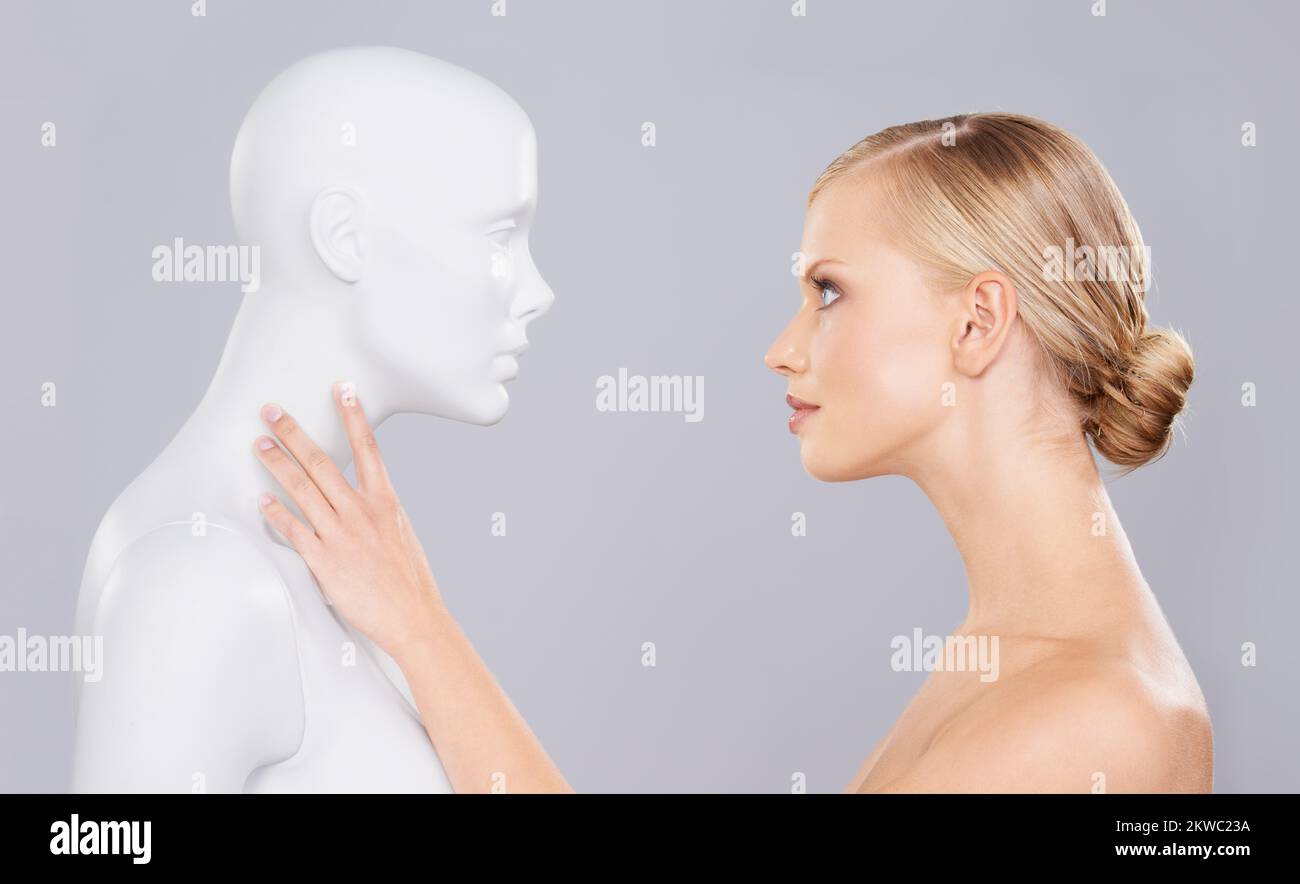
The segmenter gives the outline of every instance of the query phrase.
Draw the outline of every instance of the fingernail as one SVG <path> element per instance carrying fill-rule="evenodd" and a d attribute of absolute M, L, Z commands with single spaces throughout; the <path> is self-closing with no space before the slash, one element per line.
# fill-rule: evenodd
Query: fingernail
<path fill-rule="evenodd" d="M 257 447 L 261 450 L 265 451 L 275 447 L 275 442 L 270 437 L 262 436 L 257 439 Z"/>
<path fill-rule="evenodd" d="M 335 390 L 340 402 L 344 405 L 349 406 L 354 405 L 356 401 L 356 385 L 350 381 L 341 381 L 335 384 Z"/>
<path fill-rule="evenodd" d="M 273 423 L 279 420 L 283 413 L 280 407 L 274 404 L 267 404 L 262 407 L 261 411 L 261 415 L 266 422 Z"/>
<path fill-rule="evenodd" d="M 259 508 L 264 509 L 270 505 L 274 499 L 273 495 L 263 492 L 258 499 L 258 504 Z"/>

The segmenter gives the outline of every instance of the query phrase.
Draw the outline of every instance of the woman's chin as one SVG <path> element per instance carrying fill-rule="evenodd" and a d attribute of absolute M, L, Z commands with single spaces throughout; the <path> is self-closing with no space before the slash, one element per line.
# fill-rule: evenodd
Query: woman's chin
<path fill-rule="evenodd" d="M 883 474 L 883 470 L 875 470 L 861 460 L 846 461 L 841 458 L 829 457 L 824 450 L 820 450 L 811 440 L 803 440 L 801 447 L 801 459 L 804 469 L 812 478 L 825 482 L 845 482 L 863 479 Z"/>
<path fill-rule="evenodd" d="M 845 480 L 842 474 L 842 470 L 833 460 L 820 455 L 816 446 L 805 440 L 801 446 L 801 459 L 804 469 L 812 478 L 826 482 L 836 482 Z"/>

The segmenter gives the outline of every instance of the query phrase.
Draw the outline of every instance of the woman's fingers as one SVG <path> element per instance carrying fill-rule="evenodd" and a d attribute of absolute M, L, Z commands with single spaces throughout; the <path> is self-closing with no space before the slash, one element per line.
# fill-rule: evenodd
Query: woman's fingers
<path fill-rule="evenodd" d="M 358 483 L 362 490 L 373 490 L 389 486 L 388 476 L 375 437 L 357 397 L 355 385 L 350 382 L 341 382 L 334 385 L 334 397 L 352 449 Z"/>
<path fill-rule="evenodd" d="M 260 436 L 255 442 L 253 451 L 286 491 L 318 532 L 330 525 L 338 516 L 323 495 L 317 483 L 268 436 Z"/>
<path fill-rule="evenodd" d="M 259 507 L 267 519 L 276 530 L 287 539 L 296 551 L 308 562 L 313 561 L 320 543 L 314 532 L 293 515 L 273 494 L 265 493 L 259 497 Z"/>
<path fill-rule="evenodd" d="M 346 478 L 325 452 L 313 442 L 294 418 L 274 404 L 269 404 L 262 407 L 261 415 L 279 439 L 318 488 L 333 509 L 341 510 L 354 492 Z"/>

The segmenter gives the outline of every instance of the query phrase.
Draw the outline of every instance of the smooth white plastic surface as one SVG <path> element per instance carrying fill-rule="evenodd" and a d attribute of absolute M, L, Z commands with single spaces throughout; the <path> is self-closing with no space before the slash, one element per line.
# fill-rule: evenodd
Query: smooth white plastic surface
<path fill-rule="evenodd" d="M 109 509 L 92 542 L 77 607 L 76 632 L 104 636 L 101 681 L 79 684 L 71 791 L 450 791 L 449 784 L 394 661 L 333 614 L 302 559 L 264 524 L 255 502 L 263 490 L 285 495 L 251 452 L 254 438 L 269 431 L 259 419 L 259 406 L 272 401 L 289 411 L 342 468 L 352 459 L 329 392 L 334 381 L 352 381 L 373 424 L 397 412 L 420 412 L 487 426 L 503 418 L 527 323 L 548 309 L 554 297 L 532 262 L 526 239 L 537 195 L 536 138 L 527 116 L 507 94 L 475 74 L 415 52 L 360 46 L 314 55 L 283 72 L 255 100 L 236 138 L 229 180 L 239 243 L 260 248 L 260 286 L 246 294 L 210 388 L 176 437 Z"/>

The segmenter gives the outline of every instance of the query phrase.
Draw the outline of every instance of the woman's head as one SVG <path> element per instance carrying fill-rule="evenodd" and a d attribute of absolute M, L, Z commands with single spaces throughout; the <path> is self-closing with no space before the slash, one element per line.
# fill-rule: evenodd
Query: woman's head
<path fill-rule="evenodd" d="M 1177 332 L 1148 328 L 1144 297 L 1149 278 L 1149 257 L 1128 207 L 1104 168 L 1081 141 L 1044 121 L 1008 114 L 973 114 L 892 127 L 856 143 L 824 171 L 811 190 L 800 258 L 803 290 L 800 310 L 766 355 L 768 365 L 788 378 L 791 395 L 818 407 L 798 423 L 804 464 L 818 479 L 841 480 L 908 471 L 934 448 L 960 443 L 970 430 L 1007 415 L 1032 422 L 1031 433 L 1058 426 L 1062 440 L 1087 434 L 1108 461 L 1132 469 L 1165 453 L 1194 374 L 1191 352 Z"/>

